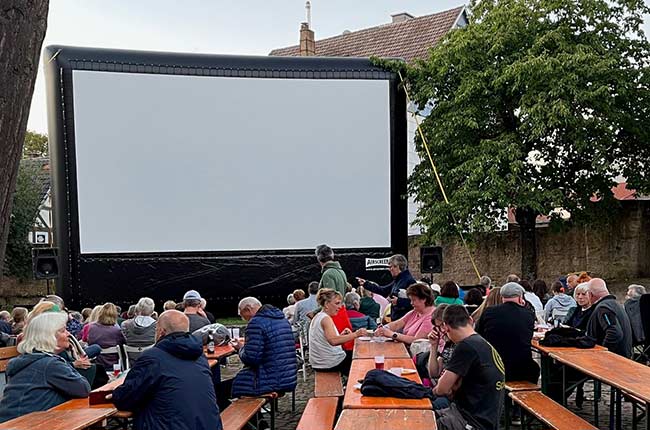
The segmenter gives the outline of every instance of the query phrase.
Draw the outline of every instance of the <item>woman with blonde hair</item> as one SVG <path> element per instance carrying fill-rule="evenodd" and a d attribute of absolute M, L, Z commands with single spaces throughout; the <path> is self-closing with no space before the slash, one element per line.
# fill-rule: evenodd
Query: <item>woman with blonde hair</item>
<path fill-rule="evenodd" d="M 108 302 L 102 306 L 98 313 L 96 323 L 92 324 L 88 330 L 88 344 L 98 344 L 103 350 L 124 344 L 126 341 L 120 328 L 117 324 L 118 313 L 117 308 L 113 303 Z M 96 363 L 104 366 L 107 370 L 111 370 L 114 364 L 119 363 L 119 356 L 115 353 L 102 353 L 96 358 Z"/>
<path fill-rule="evenodd" d="M 67 315 L 62 312 L 46 312 L 32 318 L 25 328 L 23 341 L 17 347 L 20 355 L 9 362 L 6 372 L 8 379 L 0 405 L 0 423 L 32 412 L 48 410 L 73 398 L 83 398 L 89 396 L 90 386 L 87 380 L 83 377 L 58 354 L 69 348 L 69 334 L 66 329 Z"/>
<path fill-rule="evenodd" d="M 99 313 L 102 308 L 102 305 L 96 305 L 92 310 L 89 317 L 86 322 L 81 332 L 81 340 L 87 343 L 88 337 L 88 332 L 91 326 L 97 322 L 98 317 Z"/>
<path fill-rule="evenodd" d="M 473 312 L 471 316 L 475 324 L 487 308 L 497 305 L 502 304 L 502 301 L 500 291 L 500 287 L 496 287 L 491 289 L 489 294 L 482 304 L 480 305 L 478 309 Z"/>

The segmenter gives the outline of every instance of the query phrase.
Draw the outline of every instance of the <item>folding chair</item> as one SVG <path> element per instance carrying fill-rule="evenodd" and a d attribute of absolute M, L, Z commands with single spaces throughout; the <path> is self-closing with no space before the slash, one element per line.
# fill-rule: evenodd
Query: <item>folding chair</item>
<path fill-rule="evenodd" d="M 154 346 L 154 344 L 142 347 L 143 346 L 131 346 L 124 344 L 126 345 L 121 345 L 123 352 L 125 360 L 125 364 L 126 368 L 124 370 L 130 369 L 132 365 L 137 359 L 141 353 Z"/>
<path fill-rule="evenodd" d="M 124 345 L 119 345 L 107 348 L 103 348 L 100 353 L 100 355 L 109 354 L 118 354 L 118 363 L 120 366 L 121 371 L 125 371 L 125 370 L 129 369 L 128 360 L 124 351 Z M 110 372 L 114 369 L 106 369 L 107 372 Z"/>

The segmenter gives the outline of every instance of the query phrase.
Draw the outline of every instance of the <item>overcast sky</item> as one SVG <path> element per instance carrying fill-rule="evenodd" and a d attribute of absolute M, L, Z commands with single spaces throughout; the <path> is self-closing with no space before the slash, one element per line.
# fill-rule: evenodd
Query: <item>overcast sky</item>
<path fill-rule="evenodd" d="M 50 0 L 48 27 L 44 45 L 57 44 L 76 46 L 222 54 L 267 55 L 272 49 L 297 44 L 299 40 L 299 26 L 305 19 L 305 0 L 243 0 L 235 1 L 213 0 L 192 0 L 181 2 L 169 0 Z M 390 22 L 390 15 L 406 11 L 418 17 L 463 5 L 466 0 L 312 0 L 312 26 L 318 39 L 340 34 L 345 30 L 357 30 Z M 37 80 L 28 125 L 29 130 L 47 133 L 45 86 L 41 67 Z"/>

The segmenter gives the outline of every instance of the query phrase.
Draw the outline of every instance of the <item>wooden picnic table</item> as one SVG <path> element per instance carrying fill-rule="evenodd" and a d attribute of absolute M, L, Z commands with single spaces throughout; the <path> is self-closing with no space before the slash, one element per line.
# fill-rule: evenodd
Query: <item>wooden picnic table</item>
<path fill-rule="evenodd" d="M 233 346 L 229 344 L 225 344 L 227 345 L 215 346 L 215 353 L 207 353 L 207 347 L 204 347 L 204 351 L 205 355 L 208 360 L 208 365 L 212 368 L 223 358 L 233 355 L 237 352 Z"/>
<path fill-rule="evenodd" d="M 343 409 L 420 409 L 429 410 L 433 408 L 430 399 L 402 399 L 391 397 L 379 397 L 363 396 L 359 389 L 355 389 L 354 386 L 359 380 L 363 379 L 368 371 L 375 368 L 374 359 L 357 359 L 352 361 L 352 363 L 343 402 Z M 415 365 L 411 359 L 397 358 L 385 358 L 385 369 L 387 370 L 391 368 L 398 367 L 415 370 Z M 416 371 L 412 374 L 402 376 L 406 378 L 421 384 L 422 382 Z"/>
<path fill-rule="evenodd" d="M 610 413 L 610 421 L 613 417 L 614 411 L 611 405 L 616 404 L 616 419 L 618 429 L 621 425 L 620 412 L 620 392 L 631 395 L 645 403 L 646 415 L 646 428 L 650 430 L 650 374 L 650 368 L 634 361 L 606 350 L 596 350 L 589 354 L 577 351 L 562 351 L 551 353 L 550 357 L 556 360 L 566 368 L 566 366 L 573 368 L 611 387 L 615 396 L 611 398 Z M 563 392 L 566 392 L 566 378 L 563 378 Z"/>
<path fill-rule="evenodd" d="M 341 413 L 334 430 L 356 430 L 360 429 L 367 430 L 435 430 L 437 429 L 434 411 L 430 410 L 396 409 L 345 409 Z"/>
<path fill-rule="evenodd" d="M 391 341 L 383 342 L 377 342 L 365 340 L 361 340 L 357 338 L 354 344 L 353 359 L 372 359 L 376 356 L 382 355 L 387 358 L 410 358 L 409 354 L 403 342 L 395 342 Z"/>
<path fill-rule="evenodd" d="M 0 424 L 0 429 L 23 430 L 45 429 L 52 430 L 82 430 L 101 422 L 115 413 L 115 408 L 84 408 L 80 409 L 62 410 L 51 409 L 46 411 L 34 412 Z"/>

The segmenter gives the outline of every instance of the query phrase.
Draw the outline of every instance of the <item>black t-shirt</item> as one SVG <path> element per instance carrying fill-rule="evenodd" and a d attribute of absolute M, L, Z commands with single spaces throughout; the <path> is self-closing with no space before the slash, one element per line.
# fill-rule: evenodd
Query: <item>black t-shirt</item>
<path fill-rule="evenodd" d="M 476 331 L 496 349 L 502 358 L 505 367 L 506 381 L 512 381 L 525 380 L 536 383 L 539 376 L 539 367 L 532 358 L 531 341 L 533 336 L 535 315 L 527 309 L 514 302 L 508 302 L 503 304 L 487 308 L 476 324 Z"/>
<path fill-rule="evenodd" d="M 503 401 L 504 367 L 498 352 L 484 339 L 479 334 L 473 334 L 457 344 L 446 370 L 456 374 L 462 378 L 461 384 L 456 392 L 453 400 L 467 421 L 473 426 L 481 430 L 494 430 L 498 429 L 500 410 Z"/>
<path fill-rule="evenodd" d="M 186 314 L 189 320 L 189 332 L 192 333 L 196 330 L 197 330 L 211 323 L 208 319 L 197 314 Z"/>

